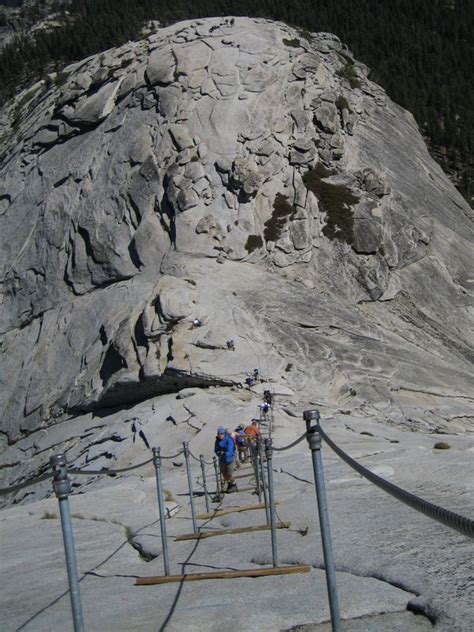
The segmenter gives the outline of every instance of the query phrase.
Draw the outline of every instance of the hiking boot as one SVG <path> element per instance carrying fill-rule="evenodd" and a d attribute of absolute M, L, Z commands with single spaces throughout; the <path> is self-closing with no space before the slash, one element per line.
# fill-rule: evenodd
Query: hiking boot
<path fill-rule="evenodd" d="M 237 485 L 234 481 L 233 483 L 229 483 L 226 490 L 226 493 L 231 493 L 236 492 L 238 491 L 237 486 Z"/>

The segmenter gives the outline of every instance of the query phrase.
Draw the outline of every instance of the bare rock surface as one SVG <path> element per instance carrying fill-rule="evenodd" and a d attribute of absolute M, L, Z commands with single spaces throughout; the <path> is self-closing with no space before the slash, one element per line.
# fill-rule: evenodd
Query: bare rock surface
<path fill-rule="evenodd" d="M 230 630 L 323 630 L 329 615 L 310 454 L 305 441 L 290 450 L 272 454 L 278 520 L 291 521 L 290 529 L 277 531 L 279 564 L 311 564 L 311 573 L 252 579 L 209 580 L 180 584 L 136 587 L 135 577 L 163 575 L 163 562 L 153 470 L 150 464 L 133 473 L 124 474 L 98 489 L 88 485 L 70 497 L 86 628 L 93 630 L 147 630 L 152 625 L 161 629 L 215 629 L 223 625 Z M 343 630 L 429 630 L 464 630 L 471 619 L 472 588 L 467 581 L 472 550 L 470 541 L 408 508 L 372 486 L 324 446 L 324 464 Z M 2 567 L 10 579 L 2 594 L 2 630 L 61 630 L 70 618 L 57 500 L 50 498 L 2 510 L 0 515 Z M 473 439 L 442 435 L 451 447 L 441 452 L 434 448 L 439 437 L 404 431 L 359 417 L 339 414 L 325 417 L 323 425 L 333 439 L 368 468 L 392 482 L 419 493 L 431 501 L 463 513 L 474 493 L 467 472 L 472 471 Z M 195 541 L 175 541 L 173 536 L 193 532 L 183 457 L 163 460 L 163 480 L 171 516 L 166 522 L 171 574 L 271 567 L 273 561 L 269 531 L 227 535 Z M 187 437 L 186 421 L 158 420 L 151 407 L 138 406 L 131 410 L 148 440 L 161 444 L 165 458 L 179 443 L 178 433 Z M 265 524 L 265 511 L 257 510 L 197 521 L 202 532 Z M 280 447 L 298 438 L 304 425 L 300 417 L 290 422 L 278 405 L 275 409 L 274 446 Z M 191 452 L 210 460 L 215 425 L 211 422 L 190 438 Z M 211 505 L 217 509 L 258 502 L 257 496 L 246 490 Z M 192 460 L 196 513 L 205 512 L 200 469 Z M 128 451 L 128 459 L 138 462 L 146 453 L 138 440 Z M 215 489 L 211 466 L 206 467 L 210 491 Z M 240 489 L 252 483 L 251 477 L 237 479 Z M 190 403 L 201 393 L 194 393 L 182 400 Z M 31 550 L 32 532 L 35 538 L 35 555 Z M 176 434 L 163 428 L 171 422 Z M 244 464 L 236 474 L 250 472 Z"/>
<path fill-rule="evenodd" d="M 326 33 L 302 34 L 279 22 L 231 17 L 189 21 L 159 29 L 151 36 L 75 63 L 49 89 L 42 80 L 8 103 L 0 115 L 15 126 L 3 137 L 0 155 L 0 332 L 1 488 L 47 473 L 51 454 L 64 451 L 70 464 L 88 471 L 122 467 L 148 460 L 153 446 L 174 457 L 165 463 L 172 535 L 190 530 L 181 443 L 189 440 L 193 454 L 209 458 L 216 425 L 233 427 L 256 416 L 265 387 L 275 393 L 276 443 L 292 442 L 301 432 L 301 412 L 308 407 L 319 407 L 324 419 L 333 416 L 336 436 L 350 452 L 384 476 L 459 513 L 472 514 L 473 346 L 473 213 L 428 153 L 412 116 L 388 99 L 382 89 L 368 79 L 366 66 L 353 62 L 359 86 L 352 89 L 342 75 L 349 53 L 336 37 Z M 282 514 L 309 531 L 307 539 L 298 529 L 281 534 L 281 563 L 312 563 L 310 575 L 146 588 L 133 587 L 133 576 L 160 572 L 161 554 L 152 465 L 115 478 L 80 476 L 74 482 L 74 524 L 89 630 L 149 630 L 150 621 L 167 629 L 210 629 L 225 617 L 227 629 L 278 630 L 325 623 L 328 614 L 308 463 L 301 446 L 274 459 Z M 360 617 L 374 628 L 416 630 L 428 627 L 455 632 L 474 626 L 470 608 L 467 561 L 473 553 L 464 539 L 394 503 L 328 454 L 328 482 L 343 616 L 356 631 Z M 62 630 L 69 615 L 58 526 L 49 480 L 2 497 L 2 561 L 10 574 L 1 629 Z M 174 544 L 173 571 L 271 565 L 268 534 L 250 534 L 245 539 Z M 226 526 L 246 525 L 251 516 L 230 514 Z M 256 368 L 260 379 L 250 388 L 245 380 Z M 449 450 L 434 450 L 434 442 L 448 442 Z M 256 581 L 263 599 L 254 602 Z"/>

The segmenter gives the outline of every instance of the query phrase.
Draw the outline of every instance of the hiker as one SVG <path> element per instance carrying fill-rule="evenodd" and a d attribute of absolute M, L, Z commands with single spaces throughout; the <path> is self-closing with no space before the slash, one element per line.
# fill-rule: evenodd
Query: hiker
<path fill-rule="evenodd" d="M 226 344 L 228 350 L 235 351 L 235 347 L 234 340 L 232 339 L 227 339 Z"/>
<path fill-rule="evenodd" d="M 240 467 L 240 461 L 238 452 L 238 448 L 237 437 L 236 432 L 232 431 L 228 428 L 225 428 L 225 432 L 230 436 L 234 444 L 234 464 L 236 469 Z"/>
<path fill-rule="evenodd" d="M 201 327 L 203 323 L 202 322 L 199 318 L 195 318 L 192 322 L 191 330 L 192 329 L 193 329 Z"/>
<path fill-rule="evenodd" d="M 260 420 L 268 421 L 268 413 L 270 409 L 270 405 L 266 402 L 264 402 L 260 404 L 259 403 L 258 407 L 260 410 Z"/>
<path fill-rule="evenodd" d="M 215 442 L 214 451 L 219 459 L 220 471 L 222 476 L 227 483 L 226 493 L 231 493 L 237 491 L 237 486 L 233 478 L 234 462 L 234 450 L 235 452 L 234 442 L 223 426 L 219 426 L 217 430 L 217 434 Z"/>
<path fill-rule="evenodd" d="M 264 402 L 265 402 L 271 406 L 273 401 L 273 397 L 271 392 L 269 391 L 271 390 L 264 390 L 263 396 Z"/>
<path fill-rule="evenodd" d="M 251 424 L 245 427 L 244 432 L 246 436 L 249 440 L 255 440 L 256 438 L 261 436 L 261 434 L 260 430 L 258 426 L 258 420 L 254 418 L 251 420 Z"/>
<path fill-rule="evenodd" d="M 246 385 L 250 388 L 253 386 L 254 382 L 253 378 L 251 377 L 247 377 L 245 380 Z"/>
<path fill-rule="evenodd" d="M 245 425 L 240 423 L 235 430 L 235 434 L 236 440 L 239 459 L 241 463 L 245 462 L 247 459 L 247 455 L 248 449 L 247 442 L 245 434 Z"/>
<path fill-rule="evenodd" d="M 259 380 L 259 371 L 256 367 L 253 371 L 253 377 L 255 382 Z"/>

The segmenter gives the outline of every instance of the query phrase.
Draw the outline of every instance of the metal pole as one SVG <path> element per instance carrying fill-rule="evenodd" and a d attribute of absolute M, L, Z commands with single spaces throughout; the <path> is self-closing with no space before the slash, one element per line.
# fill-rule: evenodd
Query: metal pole
<path fill-rule="evenodd" d="M 270 524 L 270 514 L 268 498 L 268 494 L 267 485 L 265 479 L 262 443 L 260 439 L 258 445 L 258 460 L 262 484 L 264 501 L 265 505 L 266 518 L 267 524 Z"/>
<path fill-rule="evenodd" d="M 267 461 L 268 491 L 269 490 L 270 520 L 273 566 L 278 567 L 278 554 L 276 534 L 275 506 L 274 499 L 273 479 L 272 458 L 272 439 L 265 439 L 265 450 Z"/>
<path fill-rule="evenodd" d="M 328 511 L 325 488 L 323 468 L 321 454 L 321 437 L 318 431 L 320 415 L 318 410 L 308 410 L 303 412 L 303 418 L 306 423 L 306 437 L 311 451 L 316 490 L 319 517 L 323 550 L 324 556 L 327 586 L 331 618 L 332 632 L 341 632 L 340 616 L 336 580 L 336 574 L 333 556 Z M 317 425 L 311 426 L 312 419 L 316 421 Z"/>
<path fill-rule="evenodd" d="M 161 473 L 161 459 L 160 448 L 158 447 L 152 449 L 153 455 L 153 461 L 155 468 L 157 491 L 158 504 L 160 517 L 160 523 L 163 555 L 164 571 L 166 576 L 170 574 L 169 567 L 169 562 L 167 540 L 166 524 L 165 523 L 166 515 L 163 496 Z"/>
<path fill-rule="evenodd" d="M 205 460 L 203 455 L 201 453 L 200 457 L 200 461 L 202 476 L 203 485 L 205 497 L 206 512 L 208 513 L 210 512 L 209 501 L 206 478 L 205 469 Z"/>
<path fill-rule="evenodd" d="M 252 463 L 254 468 L 256 481 L 256 489 L 260 504 L 262 501 L 262 493 L 260 481 L 260 477 L 258 461 L 258 443 L 254 443 L 251 439 L 250 443 Z"/>
<path fill-rule="evenodd" d="M 213 459 L 213 463 L 215 472 L 216 482 L 216 490 L 217 502 L 220 502 L 222 498 L 221 488 L 220 481 L 220 474 L 217 459 L 214 455 Z"/>
<path fill-rule="evenodd" d="M 51 456 L 50 461 L 53 472 L 53 488 L 58 499 L 60 514 L 67 569 L 74 628 L 74 632 L 83 632 L 84 628 L 79 583 L 76 560 L 71 518 L 68 499 L 71 488 L 68 476 L 66 458 L 64 454 L 60 454 Z"/>
<path fill-rule="evenodd" d="M 193 526 L 193 531 L 196 535 L 198 532 L 194 503 L 194 499 L 192 481 L 188 442 L 183 442 L 184 454 L 186 465 L 187 476 L 189 493 L 190 499 L 191 511 Z"/>

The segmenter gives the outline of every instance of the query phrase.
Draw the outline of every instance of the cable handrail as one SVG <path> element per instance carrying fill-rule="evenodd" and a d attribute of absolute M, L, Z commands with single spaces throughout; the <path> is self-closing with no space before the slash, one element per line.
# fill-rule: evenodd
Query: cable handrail
<path fill-rule="evenodd" d="M 111 476 L 135 470 L 145 466 L 153 462 L 153 457 L 145 461 L 127 467 L 114 469 L 110 468 L 104 468 L 100 470 L 86 470 L 82 468 L 68 468 L 68 474 L 74 475 L 91 476 Z M 26 481 L 22 483 L 17 484 L 4 488 L 0 488 L 0 496 L 6 495 L 11 493 L 15 493 L 23 489 L 25 489 L 36 484 L 52 478 L 53 474 L 52 472 L 48 472 L 40 476 Z M 184 450 L 180 450 L 178 453 L 171 455 L 161 456 L 162 459 L 172 459 L 176 458 L 182 454 Z"/>
<path fill-rule="evenodd" d="M 115 475 L 117 474 L 135 470 L 145 466 L 152 462 L 154 458 L 151 458 L 143 462 L 130 466 L 123 468 L 119 468 L 115 469 L 105 468 L 101 470 L 86 470 L 82 468 L 68 468 L 68 474 L 79 475 Z"/>
<path fill-rule="evenodd" d="M 357 472 L 389 494 L 416 510 L 433 519 L 471 538 L 474 538 L 474 521 L 466 517 L 434 504 L 380 477 L 361 465 L 346 453 L 325 433 L 320 424 L 318 424 L 317 429 L 322 438 L 336 454 Z"/>
<path fill-rule="evenodd" d="M 299 444 L 306 436 L 306 432 L 293 442 L 285 446 L 279 447 L 272 446 L 272 449 L 276 451 L 284 451 L 292 448 Z"/>
<path fill-rule="evenodd" d="M 39 476 L 33 479 L 29 479 L 29 480 L 22 483 L 19 483 L 6 488 L 0 488 L 0 496 L 16 492 L 51 478 L 52 474 L 51 471 L 47 473 Z"/>
<path fill-rule="evenodd" d="M 200 463 L 201 461 L 201 459 L 197 457 L 189 450 L 189 453 L 192 458 L 196 461 Z M 203 458 L 204 464 L 211 466 L 209 465 L 213 465 L 213 462 L 211 461 L 207 461 L 204 459 Z"/>

